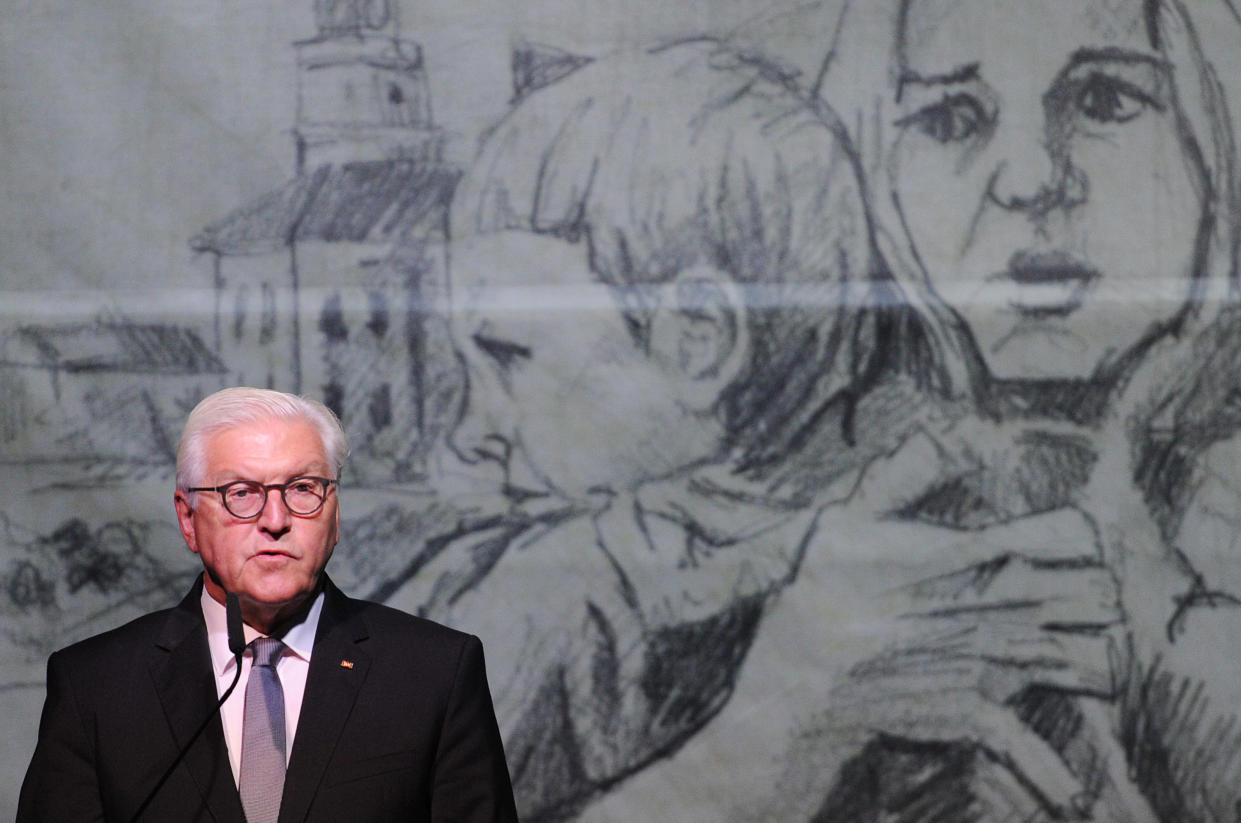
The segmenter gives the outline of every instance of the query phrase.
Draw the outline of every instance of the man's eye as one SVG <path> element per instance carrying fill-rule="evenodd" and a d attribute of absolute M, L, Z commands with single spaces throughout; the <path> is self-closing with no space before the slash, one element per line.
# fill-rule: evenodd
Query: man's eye
<path fill-rule="evenodd" d="M 529 347 L 512 342 L 489 337 L 479 334 L 475 334 L 472 339 L 476 346 L 485 354 L 493 360 L 503 369 L 511 368 L 517 361 L 530 359 L 533 353 Z"/>
<path fill-rule="evenodd" d="M 900 120 L 897 125 L 902 128 L 911 126 L 940 143 L 944 144 L 967 141 L 979 135 L 990 122 L 983 105 L 972 95 L 962 93 L 951 95 Z"/>
<path fill-rule="evenodd" d="M 1152 97 L 1134 85 L 1118 78 L 1095 72 L 1080 82 L 1076 91 L 1075 100 L 1078 111 L 1091 120 L 1101 123 L 1125 123 L 1139 116 L 1147 107 L 1156 104 Z"/>
<path fill-rule="evenodd" d="M 227 492 L 229 499 L 242 500 L 257 493 L 255 489 L 243 486 L 241 487 L 234 487 Z"/>

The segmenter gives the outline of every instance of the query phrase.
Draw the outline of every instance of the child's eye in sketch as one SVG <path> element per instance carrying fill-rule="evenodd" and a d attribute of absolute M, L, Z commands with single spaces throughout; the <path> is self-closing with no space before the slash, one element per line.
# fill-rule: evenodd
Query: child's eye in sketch
<path fill-rule="evenodd" d="M 1139 116 L 1147 107 L 1162 108 L 1156 99 L 1138 86 L 1123 79 L 1096 71 L 1074 84 L 1073 98 L 1077 111 L 1091 120 L 1101 123 L 1125 123 Z"/>
<path fill-rule="evenodd" d="M 528 346 L 488 336 L 481 333 L 477 333 L 472 336 L 473 343 L 503 370 L 509 370 L 520 361 L 532 358 L 532 351 Z"/>
<path fill-rule="evenodd" d="M 903 128 L 912 126 L 941 144 L 965 142 L 979 136 L 990 124 L 990 117 L 981 102 L 970 93 L 947 94 L 943 99 L 899 120 L 897 126 Z"/>

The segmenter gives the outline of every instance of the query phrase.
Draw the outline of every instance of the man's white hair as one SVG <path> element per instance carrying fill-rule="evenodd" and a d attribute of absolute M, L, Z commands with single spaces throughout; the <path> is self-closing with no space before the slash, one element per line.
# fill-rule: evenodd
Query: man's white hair
<path fill-rule="evenodd" d="M 215 392 L 200 401 L 187 418 L 177 451 L 176 485 L 181 490 L 202 485 L 206 469 L 206 442 L 215 434 L 238 425 L 272 420 L 289 421 L 301 420 L 311 424 L 317 430 L 334 477 L 338 477 L 348 454 L 347 440 L 339 419 L 327 406 L 316 400 L 288 393 L 249 387 L 232 387 Z"/>

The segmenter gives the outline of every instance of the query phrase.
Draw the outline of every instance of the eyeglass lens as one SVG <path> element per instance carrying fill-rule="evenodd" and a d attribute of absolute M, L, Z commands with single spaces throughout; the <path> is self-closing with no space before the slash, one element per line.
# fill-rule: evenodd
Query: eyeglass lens
<path fill-rule="evenodd" d="M 281 486 L 266 487 L 254 481 L 239 481 L 229 485 L 223 495 L 225 507 L 236 517 L 245 518 L 257 515 L 266 505 L 268 488 L 276 488 L 280 490 L 285 506 L 294 514 L 307 515 L 312 514 L 322 506 L 326 495 L 326 484 L 321 480 L 314 478 L 297 478 Z"/>

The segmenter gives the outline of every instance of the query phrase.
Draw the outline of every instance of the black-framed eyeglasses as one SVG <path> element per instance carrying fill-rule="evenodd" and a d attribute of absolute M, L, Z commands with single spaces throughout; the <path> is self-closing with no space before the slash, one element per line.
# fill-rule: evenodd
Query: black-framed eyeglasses
<path fill-rule="evenodd" d="M 259 516 L 265 508 L 271 489 L 279 490 L 284 504 L 292 514 L 303 516 L 313 515 L 321 509 L 332 484 L 339 482 L 335 479 L 301 475 L 282 484 L 263 484 L 256 481 L 242 480 L 234 481 L 215 487 L 195 487 L 184 489 L 188 492 L 216 492 L 220 494 L 223 505 L 230 514 L 239 519 L 250 519 Z"/>

